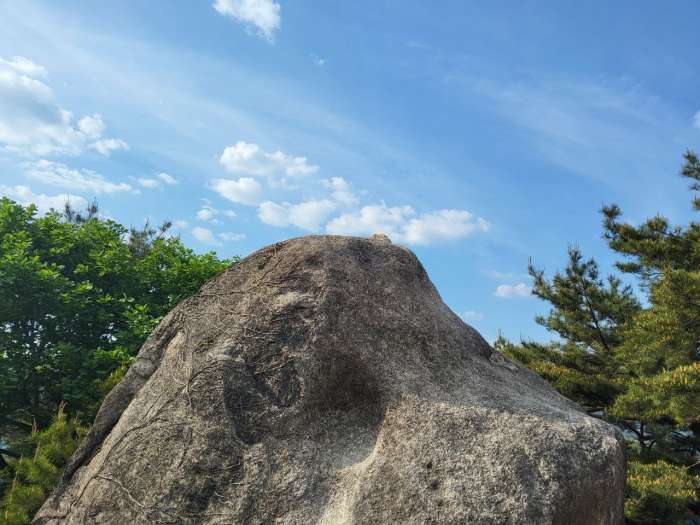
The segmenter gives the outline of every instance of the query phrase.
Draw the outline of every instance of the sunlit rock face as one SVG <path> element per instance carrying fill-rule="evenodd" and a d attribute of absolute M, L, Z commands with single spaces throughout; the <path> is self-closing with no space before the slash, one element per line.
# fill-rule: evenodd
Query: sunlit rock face
<path fill-rule="evenodd" d="M 312 235 L 263 248 L 227 270 L 173 310 L 147 340 L 126 377 L 105 399 L 91 432 L 68 466 L 60 486 L 34 519 L 39 524 L 189 524 L 271 524 L 432 523 L 621 524 L 625 467 L 623 439 L 615 429 L 586 415 L 578 406 L 559 395 L 542 379 L 494 352 L 478 333 L 459 319 L 443 302 L 414 254 L 379 235 L 371 239 Z"/>

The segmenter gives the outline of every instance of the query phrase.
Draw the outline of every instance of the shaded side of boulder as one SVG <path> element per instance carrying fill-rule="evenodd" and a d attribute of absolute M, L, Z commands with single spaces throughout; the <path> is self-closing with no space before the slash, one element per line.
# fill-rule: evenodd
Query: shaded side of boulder
<path fill-rule="evenodd" d="M 126 377 L 105 399 L 90 433 L 72 459 L 57 490 L 38 513 L 34 523 L 209 523 L 349 524 L 354 523 L 621 523 L 625 468 L 623 439 L 613 427 L 590 417 L 531 372 L 496 354 L 476 331 L 461 321 L 443 302 L 413 253 L 386 240 L 312 235 L 263 248 L 223 273 L 171 312 L 148 339 Z"/>

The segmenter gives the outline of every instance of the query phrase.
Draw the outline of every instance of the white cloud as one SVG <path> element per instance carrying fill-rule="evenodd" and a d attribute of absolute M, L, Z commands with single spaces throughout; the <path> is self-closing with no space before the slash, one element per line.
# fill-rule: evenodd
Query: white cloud
<path fill-rule="evenodd" d="M 35 180 L 54 186 L 83 193 L 99 194 L 106 193 L 112 193 L 122 191 L 132 191 L 132 187 L 128 184 L 124 183 L 115 183 L 110 181 L 101 175 L 89 170 L 78 170 L 70 168 L 63 164 L 46 160 L 40 160 L 31 164 L 26 174 L 28 178 Z"/>
<path fill-rule="evenodd" d="M 233 202 L 248 205 L 254 205 L 258 203 L 261 197 L 262 191 L 262 187 L 255 179 L 248 177 L 243 177 L 237 180 L 225 179 L 216 179 L 212 181 L 210 185 L 213 190 L 223 197 Z"/>
<path fill-rule="evenodd" d="M 96 139 L 100 137 L 105 130 L 106 126 L 103 121 L 101 115 L 97 114 L 91 116 L 85 116 L 78 121 L 78 129 L 91 139 Z"/>
<path fill-rule="evenodd" d="M 499 285 L 494 293 L 495 296 L 506 299 L 529 297 L 531 296 L 532 288 L 524 283 L 519 283 L 515 285 L 503 284 Z"/>
<path fill-rule="evenodd" d="M 196 212 L 196 217 L 198 220 L 207 222 L 214 221 L 215 217 L 218 213 L 218 211 L 210 206 L 206 205 Z"/>
<path fill-rule="evenodd" d="M 266 153 L 263 155 L 271 161 L 283 171 L 285 175 L 292 176 L 304 176 L 313 174 L 318 171 L 318 166 L 308 164 L 306 157 L 293 157 L 285 154 L 279 150 L 271 154 Z"/>
<path fill-rule="evenodd" d="M 693 119 L 693 123 L 694 127 L 700 129 L 700 111 L 699 111 L 694 115 Z"/>
<path fill-rule="evenodd" d="M 62 211 L 67 201 L 76 209 L 82 209 L 87 207 L 88 204 L 85 198 L 75 195 L 67 194 L 51 195 L 41 194 L 35 194 L 28 186 L 10 186 L 0 185 L 0 195 L 5 196 L 23 205 L 35 204 L 40 212 L 46 212 L 51 209 L 55 209 L 59 211 Z"/>
<path fill-rule="evenodd" d="M 192 228 L 192 234 L 196 240 L 205 244 L 218 245 L 220 244 L 215 237 L 211 230 L 201 227 L 196 227 Z"/>
<path fill-rule="evenodd" d="M 184 229 L 188 227 L 189 225 L 189 223 L 187 221 L 183 220 L 174 220 L 172 225 L 179 229 Z"/>
<path fill-rule="evenodd" d="M 403 232 L 403 240 L 409 244 L 428 245 L 435 241 L 449 241 L 469 237 L 474 231 L 488 231 L 489 227 L 488 222 L 481 218 L 474 218 L 470 212 L 463 210 L 446 209 L 421 215 L 420 217 L 410 219 Z"/>
<path fill-rule="evenodd" d="M 169 185 L 174 185 L 178 184 L 177 180 L 173 177 L 165 173 L 160 173 L 154 177 L 144 177 L 136 178 L 136 182 L 143 187 L 150 189 L 160 187 L 164 184 Z"/>
<path fill-rule="evenodd" d="M 416 216 L 415 211 L 409 206 L 388 207 L 384 204 L 366 206 L 357 212 L 340 215 L 328 223 L 326 229 L 330 234 L 368 235 L 379 233 L 385 234 L 395 241 L 419 245 L 428 245 L 434 242 L 455 240 L 465 238 L 477 231 L 488 231 L 488 222 L 481 218 L 476 218 L 470 213 L 464 210 L 441 210 Z"/>
<path fill-rule="evenodd" d="M 309 200 L 298 204 L 282 203 L 277 203 L 270 201 L 266 201 L 261 204 L 258 209 L 258 216 L 263 223 L 275 226 L 282 227 L 295 226 L 301 229 L 311 231 L 315 231 L 319 229 L 321 225 L 335 209 L 336 205 L 331 201 L 327 199 Z"/>
<path fill-rule="evenodd" d="M 102 139 L 90 144 L 90 147 L 94 149 L 99 153 L 105 156 L 109 156 L 112 151 L 125 150 L 129 150 L 129 147 L 127 143 L 120 139 L 115 139 L 111 138 L 109 139 Z"/>
<path fill-rule="evenodd" d="M 225 169 L 234 173 L 240 173 L 252 176 L 285 177 L 301 177 L 313 174 L 319 170 L 318 166 L 309 164 L 306 157 L 294 157 L 279 151 L 271 153 L 263 151 L 257 144 L 240 141 L 234 145 L 226 147 L 220 157 L 219 161 Z"/>
<path fill-rule="evenodd" d="M 266 173 L 266 167 L 259 164 L 260 150 L 258 144 L 248 143 L 244 141 L 239 141 L 234 145 L 226 147 L 218 160 L 228 171 L 235 172 L 242 172 L 251 175 L 262 175 Z"/>
<path fill-rule="evenodd" d="M 216 217 L 220 215 L 224 215 L 230 219 L 234 219 L 236 215 L 235 211 L 231 210 L 222 210 L 214 208 L 207 199 L 204 199 L 204 203 L 196 213 L 196 219 L 201 221 L 208 222 L 212 224 L 220 224 L 221 222 Z"/>
<path fill-rule="evenodd" d="M 351 190 L 349 184 L 341 177 L 334 177 L 321 181 L 324 186 L 332 191 L 331 194 L 332 198 L 340 203 L 347 205 L 357 204 L 358 200 Z"/>
<path fill-rule="evenodd" d="M 138 183 L 138 184 L 145 188 L 155 188 L 159 186 L 160 184 L 158 180 L 150 178 L 138 178 L 136 179 Z"/>
<path fill-rule="evenodd" d="M 177 185 L 178 183 L 177 179 L 174 177 L 166 173 L 162 172 L 157 175 L 158 178 L 166 184 L 169 185 Z"/>
<path fill-rule="evenodd" d="M 359 200 L 348 182 L 343 177 L 332 177 L 328 179 L 312 179 L 313 185 L 305 184 L 304 189 L 311 192 L 318 191 L 318 181 L 324 189 L 324 195 L 308 195 L 299 203 L 281 202 L 267 198 L 258 205 L 258 218 L 265 224 L 280 227 L 295 227 L 309 231 L 324 229 L 330 234 L 368 235 L 376 233 L 384 233 L 396 241 L 419 245 L 427 245 L 435 242 L 450 241 L 466 238 L 476 232 L 488 232 L 489 222 L 464 210 L 444 209 L 418 215 L 410 206 L 389 207 L 384 204 L 369 205 L 357 210 L 347 212 L 328 221 L 333 213 L 343 209 L 353 210 Z M 265 152 L 257 144 L 241 141 L 225 148 L 219 160 L 228 171 L 250 175 L 236 180 L 217 179 L 210 182 L 210 187 L 222 196 L 234 202 L 251 205 L 262 201 L 263 188 L 256 177 L 267 176 L 267 188 L 298 189 L 285 184 L 285 177 L 305 177 L 318 172 L 318 166 L 309 164 L 305 157 L 293 157 L 280 151 L 272 153 Z"/>
<path fill-rule="evenodd" d="M 484 314 L 478 311 L 474 310 L 468 310 L 463 312 L 460 317 L 465 321 L 469 322 L 472 321 L 480 321 L 484 319 Z"/>
<path fill-rule="evenodd" d="M 218 233 L 218 236 L 221 240 L 229 242 L 233 242 L 245 239 L 246 235 L 243 233 L 228 232 Z"/>
<path fill-rule="evenodd" d="M 72 113 L 60 107 L 56 101 L 52 89 L 44 81 L 47 76 L 46 70 L 25 57 L 15 57 L 9 60 L 0 58 L 0 143 L 7 150 L 22 154 L 47 155 L 78 155 L 88 146 L 106 155 L 112 150 L 129 148 L 121 139 L 106 139 L 100 138 L 106 127 L 100 114 L 82 117 L 75 125 Z"/>
<path fill-rule="evenodd" d="M 229 16 L 234 18 L 248 27 L 255 27 L 260 35 L 270 41 L 274 41 L 274 32 L 279 29 L 281 20 L 280 17 L 280 5 L 272 0 L 215 0 L 213 6 L 216 11 L 225 16 Z"/>
<path fill-rule="evenodd" d="M 410 206 L 390 207 L 382 204 L 365 206 L 357 213 L 347 213 L 335 218 L 329 222 L 326 228 L 327 232 L 331 234 L 360 235 L 369 235 L 377 233 L 382 233 L 395 240 L 399 240 L 401 231 L 409 217 L 416 213 Z"/>
<path fill-rule="evenodd" d="M 8 60 L 1 58 L 0 56 L 0 65 L 8 68 L 20 74 L 25 75 L 31 78 L 45 78 L 49 75 L 44 67 L 35 63 L 26 57 L 15 56 Z"/>

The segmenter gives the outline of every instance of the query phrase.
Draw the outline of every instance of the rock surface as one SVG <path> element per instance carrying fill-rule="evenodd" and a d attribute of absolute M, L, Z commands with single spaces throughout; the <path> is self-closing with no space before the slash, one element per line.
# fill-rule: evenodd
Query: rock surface
<path fill-rule="evenodd" d="M 443 302 L 414 254 L 384 238 L 310 236 L 276 244 L 258 251 L 205 285 L 197 295 L 176 306 L 147 340 L 125 378 L 105 399 L 90 433 L 71 461 L 60 485 L 35 518 L 36 524 L 144 524 L 148 523 L 265 524 L 436 523 L 621 524 L 626 455 L 621 435 L 609 425 L 590 417 L 532 373 L 496 354 L 476 331 L 461 321 Z"/>

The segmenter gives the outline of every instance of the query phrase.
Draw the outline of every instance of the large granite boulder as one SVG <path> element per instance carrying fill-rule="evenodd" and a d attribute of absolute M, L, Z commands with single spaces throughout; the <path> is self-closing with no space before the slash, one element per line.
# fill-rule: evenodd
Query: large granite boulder
<path fill-rule="evenodd" d="M 414 254 L 381 236 L 370 239 L 314 235 L 266 247 L 228 269 L 171 312 L 147 340 L 122 383 L 106 397 L 88 437 L 71 460 L 59 487 L 38 513 L 36 524 L 230 524 L 470 523 L 575 524 L 616 524 L 622 521 L 625 456 L 623 438 L 613 427 L 593 418 L 554 391 L 543 379 L 497 354 L 475 330 L 460 320 L 443 302 Z"/>

